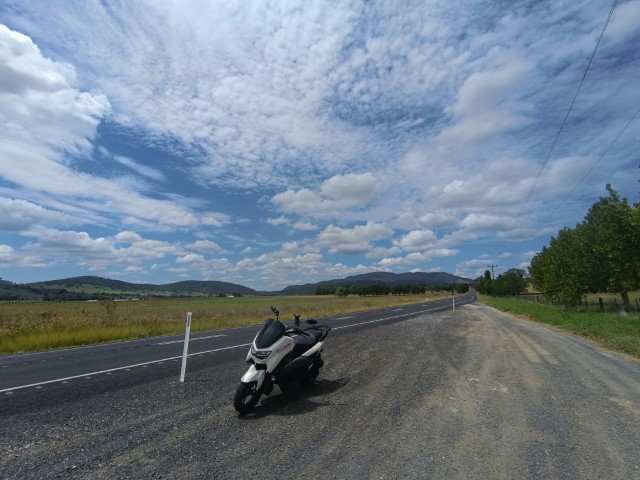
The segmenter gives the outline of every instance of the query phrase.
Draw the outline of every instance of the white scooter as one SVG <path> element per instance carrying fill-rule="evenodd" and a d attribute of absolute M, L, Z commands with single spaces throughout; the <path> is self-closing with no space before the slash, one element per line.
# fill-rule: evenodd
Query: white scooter
<path fill-rule="evenodd" d="M 321 357 L 323 342 L 331 328 L 325 325 L 318 325 L 316 320 L 305 321 L 312 326 L 300 330 L 300 315 L 294 315 L 295 327 L 288 327 L 279 320 L 279 311 L 271 307 L 276 316 L 267 320 L 256 336 L 245 360 L 251 365 L 242 378 L 234 397 L 234 407 L 241 414 L 246 414 L 257 404 L 263 394 L 268 396 L 272 393 L 274 385 L 278 386 L 282 392 L 289 392 L 301 385 L 313 381 L 318 375 L 324 363 Z"/>

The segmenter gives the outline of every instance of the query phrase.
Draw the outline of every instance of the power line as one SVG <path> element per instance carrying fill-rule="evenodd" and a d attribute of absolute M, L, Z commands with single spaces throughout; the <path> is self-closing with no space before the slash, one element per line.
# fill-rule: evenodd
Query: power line
<path fill-rule="evenodd" d="M 516 227 L 520 220 L 527 206 L 538 183 L 544 170 L 550 159 L 552 153 L 563 130 L 587 75 L 610 20 L 619 0 L 614 0 L 604 25 L 600 34 L 581 80 L 562 123 L 547 154 L 540 168 L 532 186 L 529 191 L 519 211 L 510 230 L 505 239 L 501 248 L 501 253 L 506 242 L 510 240 Z"/>
<path fill-rule="evenodd" d="M 576 184 L 572 189 L 563 199 L 552 211 L 557 211 L 564 203 L 574 192 L 578 187 L 593 170 L 602 159 L 622 135 L 629 126 L 640 112 L 640 108 L 638 108 L 633 115 L 608 146 L 586 173 L 582 177 Z M 544 224 L 551 218 L 551 214 L 545 218 L 542 223 Z"/>

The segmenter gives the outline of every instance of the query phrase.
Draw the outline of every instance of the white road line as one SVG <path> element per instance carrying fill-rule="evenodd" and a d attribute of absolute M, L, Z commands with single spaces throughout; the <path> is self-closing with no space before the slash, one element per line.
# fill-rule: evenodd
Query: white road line
<path fill-rule="evenodd" d="M 431 309 L 426 310 L 422 310 L 418 312 L 414 312 L 395 316 L 382 318 L 380 319 L 363 322 L 344 326 L 332 327 L 332 330 L 335 330 L 345 328 L 373 323 L 400 318 L 408 316 L 415 315 L 418 313 L 422 313 L 437 310 L 443 307 Z"/>
<path fill-rule="evenodd" d="M 143 339 L 121 340 L 117 340 L 109 342 L 100 343 L 89 345 L 84 345 L 71 347 L 51 349 L 33 352 L 27 352 L 15 354 L 11 354 L 12 357 L 16 357 L 34 355 L 38 355 L 50 353 L 55 352 L 55 353 L 69 351 L 73 350 L 88 349 L 101 346 L 114 345 L 121 345 L 121 344 L 137 342 L 141 343 L 148 342 L 151 338 Z M 176 334 L 169 334 L 167 335 L 163 335 L 152 338 L 158 338 L 172 336 L 176 336 Z"/>
<path fill-rule="evenodd" d="M 225 337 L 227 335 L 221 334 L 217 335 L 212 335 L 192 338 L 191 337 L 190 342 L 198 340 L 213 338 L 221 337 Z M 177 343 L 183 343 L 185 339 L 181 339 L 179 340 L 170 341 L 164 342 L 156 343 L 153 345 L 165 345 Z"/>
<path fill-rule="evenodd" d="M 336 320 L 343 320 L 347 319 L 354 318 L 354 316 L 346 316 L 344 317 L 340 317 L 334 319 Z"/>
<path fill-rule="evenodd" d="M 131 368 L 158 363 L 170 360 L 176 360 L 182 358 L 182 355 L 131 365 L 93 372 L 62 378 L 20 386 L 7 388 L 0 390 L 0 393 L 11 392 L 17 390 L 31 387 L 35 387 L 48 384 L 66 381 L 79 378 L 122 370 L 130 370 Z M 248 343 L 247 344 L 243 344 L 200 352 L 189 354 L 188 357 L 198 355 L 231 349 L 248 346 L 252 344 Z"/>

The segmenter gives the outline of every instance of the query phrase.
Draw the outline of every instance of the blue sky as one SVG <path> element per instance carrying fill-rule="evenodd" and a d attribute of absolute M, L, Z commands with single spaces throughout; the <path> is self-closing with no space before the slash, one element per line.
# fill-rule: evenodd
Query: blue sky
<path fill-rule="evenodd" d="M 532 256 L 563 226 L 578 223 L 610 183 L 631 201 L 638 201 L 640 119 L 633 121 L 602 159 L 602 155 L 640 106 L 640 0 L 619 1 L 565 126 L 517 225 L 513 224 L 545 160 L 584 73 L 612 4 L 608 2 L 536 1 L 492 2 L 287 1 L 45 2 L 7 0 L 0 7 L 0 277 L 19 283 L 82 275 L 97 275 L 134 282 L 163 283 L 188 279 L 228 281 L 263 290 L 375 271 L 442 271 L 475 278 L 491 264 L 497 264 L 496 274 L 513 267 L 526 268 Z"/>

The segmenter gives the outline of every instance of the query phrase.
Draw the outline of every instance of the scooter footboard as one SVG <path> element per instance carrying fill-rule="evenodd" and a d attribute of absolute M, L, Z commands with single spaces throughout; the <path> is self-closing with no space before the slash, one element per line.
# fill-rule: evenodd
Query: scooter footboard
<path fill-rule="evenodd" d="M 283 384 L 287 384 L 296 380 L 300 378 L 308 371 L 310 367 L 313 362 L 313 359 L 308 357 L 299 357 L 292 362 L 281 370 L 278 376 L 278 383 L 282 385 Z"/>

